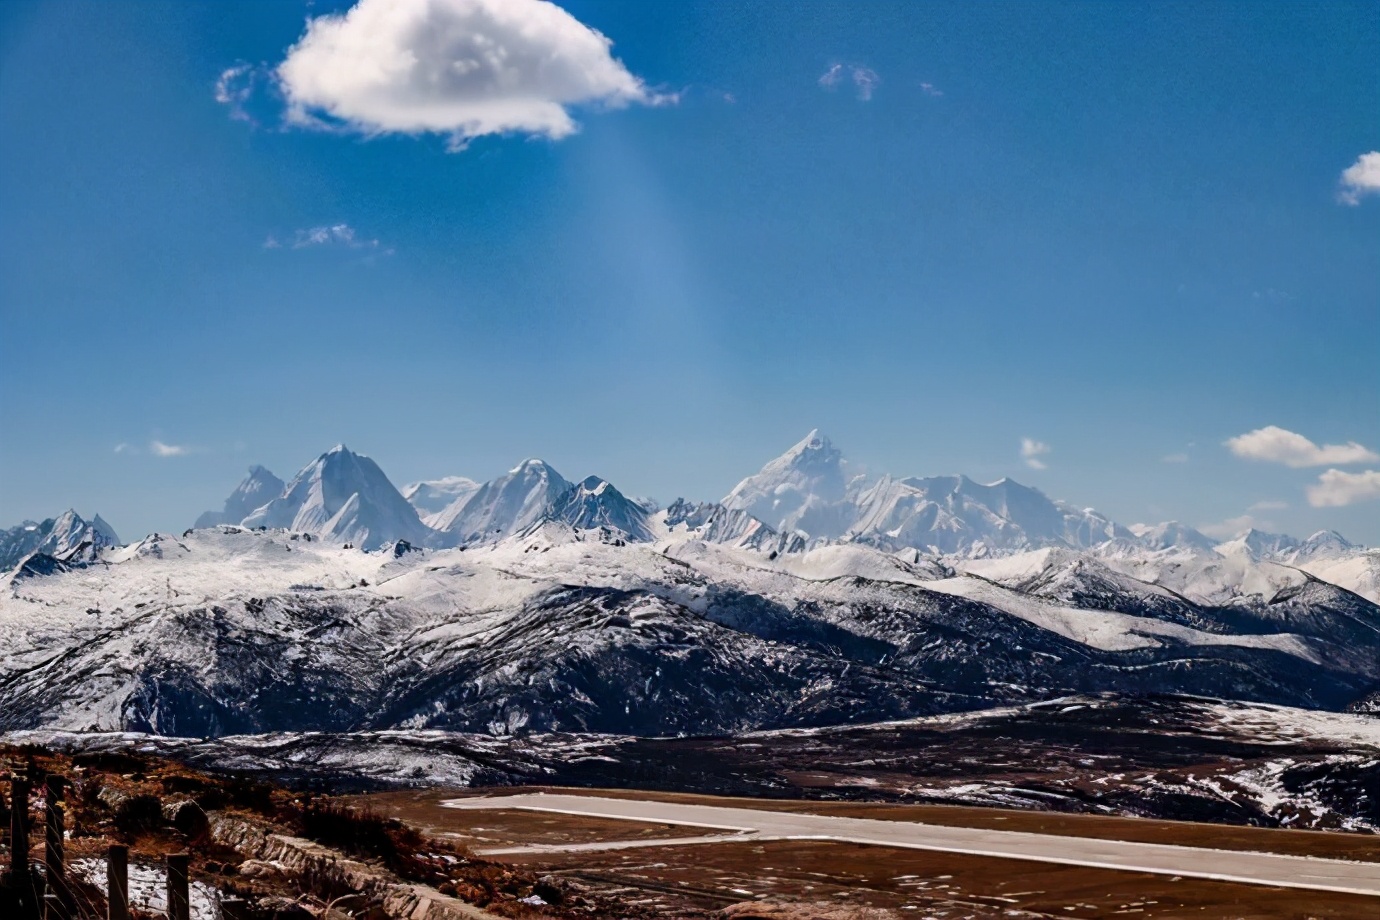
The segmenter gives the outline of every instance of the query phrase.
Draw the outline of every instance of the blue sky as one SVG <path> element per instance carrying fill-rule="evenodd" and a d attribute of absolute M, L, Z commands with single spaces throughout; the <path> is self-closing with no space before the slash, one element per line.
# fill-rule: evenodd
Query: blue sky
<path fill-rule="evenodd" d="M 375 458 L 397 483 L 454 474 L 489 479 L 528 456 L 542 456 L 571 478 L 597 472 L 630 494 L 713 499 L 816 426 L 874 472 L 1013 477 L 1127 523 L 1174 518 L 1223 531 L 1247 523 L 1303 534 L 1325 527 L 1374 544 L 1380 537 L 1380 139 L 1380 8 L 1373 4 L 685 4 L 571 1 L 551 40 L 574 63 L 558 73 L 522 71 L 537 55 L 494 24 L 518 102 L 463 72 L 422 101 L 409 88 L 359 82 L 387 54 L 388 23 L 303 40 L 307 22 L 350 4 L 3 3 L 0 23 L 0 525 L 76 509 L 106 516 L 125 537 L 186 526 L 259 461 L 285 477 L 339 440 Z M 479 0 L 448 0 L 450 41 Z M 450 64 L 439 38 L 410 49 Z"/>

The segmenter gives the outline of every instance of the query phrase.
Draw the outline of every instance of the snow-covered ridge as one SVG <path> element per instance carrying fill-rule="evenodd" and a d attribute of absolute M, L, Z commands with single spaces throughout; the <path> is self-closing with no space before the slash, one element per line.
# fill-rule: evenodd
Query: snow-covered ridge
<path fill-rule="evenodd" d="M 630 542 L 657 542 L 673 535 L 779 553 L 796 553 L 829 543 L 850 543 L 929 560 L 942 569 L 974 560 L 1016 557 L 1049 548 L 1086 553 L 1121 573 L 1207 603 L 1226 603 L 1237 597 L 1261 595 L 1291 584 L 1287 566 L 1380 603 L 1380 551 L 1353 545 L 1334 532 L 1320 532 L 1304 540 L 1250 530 L 1222 544 L 1179 522 L 1124 527 L 1092 509 L 1074 507 L 1007 478 L 984 484 L 964 476 L 872 477 L 856 471 L 825 434 L 815 431 L 738 484 L 719 504 L 678 500 L 659 513 L 652 502 L 632 500 L 599 476 L 572 483 L 541 459 L 529 459 L 484 484 L 460 475 L 412 484 L 400 493 L 374 461 L 339 446 L 315 459 L 287 484 L 257 465 L 226 500 L 221 511 L 203 513 L 196 527 L 221 523 L 295 530 L 328 541 L 374 548 L 399 541 L 432 548 L 484 545 L 518 535 L 547 520 L 585 529 L 603 528 Z M 11 568 L 38 546 L 27 524 L 0 535 L 3 568 Z"/>
<path fill-rule="evenodd" d="M 1290 542 L 1252 533 L 1219 545 L 1178 524 L 1132 530 L 1008 480 L 984 485 L 960 476 L 899 479 L 846 476 L 841 455 L 817 432 L 720 503 L 634 501 L 597 475 L 572 483 L 535 458 L 474 489 L 456 483 L 456 498 L 426 522 L 373 461 L 339 446 L 316 459 L 241 521 L 118 545 L 106 526 L 71 515 L 12 531 L 27 553 L 0 581 L 0 729 L 48 726 L 210 735 L 270 731 L 443 728 L 498 733 L 564 730 L 678 734 L 871 721 L 1026 702 L 1077 692 L 1185 693 L 1295 706 L 1370 711 L 1380 696 L 1380 606 L 1373 602 L 1380 557 L 1328 533 Z M 746 509 L 774 494 L 783 524 L 817 521 L 839 536 L 773 527 Z M 224 506 L 232 515 L 279 480 L 258 467 Z"/>
<path fill-rule="evenodd" d="M 666 512 L 646 518 L 655 541 L 633 542 L 619 528 L 547 519 L 500 541 L 438 550 L 390 544 L 371 551 L 289 530 L 219 526 L 102 549 L 83 564 L 22 567 L 5 578 L 0 596 L 0 729 L 51 727 L 212 735 L 247 731 L 441 728 L 500 733 L 569 730 L 663 734 L 715 732 L 899 718 L 1091 691 L 1182 692 L 1301 706 L 1341 708 L 1380 688 L 1380 607 L 1299 573 L 1287 589 L 1210 606 L 1120 573 L 1086 554 L 1063 550 L 969 562 L 969 573 L 922 556 L 845 542 L 784 551 L 747 540 L 708 542 L 702 533 L 732 513 L 722 509 L 667 526 Z M 610 487 L 586 480 L 575 504 L 612 495 Z"/>
<path fill-rule="evenodd" d="M 88 522 L 73 510 L 69 509 L 57 517 L 38 522 L 27 521 L 6 530 L 0 530 L 0 571 L 8 571 L 35 553 L 67 561 L 79 554 L 89 554 L 103 547 L 117 545 L 120 541 L 114 530 L 97 514 Z"/>

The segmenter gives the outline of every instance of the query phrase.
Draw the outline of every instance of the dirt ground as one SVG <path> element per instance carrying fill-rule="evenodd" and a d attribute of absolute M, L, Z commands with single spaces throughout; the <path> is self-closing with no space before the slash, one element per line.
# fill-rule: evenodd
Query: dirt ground
<path fill-rule="evenodd" d="M 504 861 L 599 888 L 668 917 L 697 915 L 752 900 L 802 906 L 800 917 L 828 916 L 824 903 L 851 917 L 1003 918 L 1231 918 L 1235 920 L 1354 920 L 1380 916 L 1380 899 L 995 858 L 817 841 L 752 841 L 576 853 L 504 856 Z M 949 806 L 806 802 L 596 790 L 547 789 L 559 792 L 723 805 L 1196 846 L 1380 861 L 1380 840 L 1373 835 L 1286 830 Z M 645 839 L 716 833 L 708 829 L 516 811 L 446 809 L 444 799 L 515 791 L 497 789 L 390 792 L 353 799 L 433 834 L 457 835 L 480 846 Z"/>
<path fill-rule="evenodd" d="M 864 818 L 1142 842 L 1380 862 L 1380 834 L 1264 828 L 1132 818 L 942 805 L 918 805 L 739 798 L 679 793 L 650 793 L 626 790 L 525 787 L 515 789 L 414 790 L 367 795 L 352 799 L 404 819 L 430 834 L 461 833 L 476 820 L 439 804 L 450 798 L 542 792 L 700 804 Z M 633 839 L 637 837 L 681 837 L 721 832 L 680 826 L 650 825 L 645 831 L 629 832 L 636 822 L 597 821 L 610 835 L 573 838 L 568 841 Z M 589 822 L 598 820 L 550 815 L 551 833 L 599 833 L 593 823 L 578 831 L 561 829 L 561 821 Z M 558 838 L 508 838 L 491 845 L 562 842 Z M 480 824 L 494 826 L 488 817 Z"/>
<path fill-rule="evenodd" d="M 515 861 L 532 869 L 580 879 L 640 887 L 670 915 L 681 909 L 727 904 L 762 897 L 775 901 L 825 902 L 892 911 L 898 916 L 1120 918 L 1232 918 L 1238 920 L 1352 920 L 1380 916 L 1380 900 L 1372 898 L 972 856 L 815 841 L 736 843 L 526 857 Z"/>
<path fill-rule="evenodd" d="M 473 850 L 531 844 L 575 844 L 600 841 L 697 837 L 724 833 L 718 830 L 684 825 L 596 818 L 505 809 L 463 811 L 441 807 L 441 801 L 458 797 L 454 792 L 418 791 L 399 791 L 347 798 L 346 802 L 361 804 L 385 816 L 402 820 L 428 836 L 449 840 Z"/>

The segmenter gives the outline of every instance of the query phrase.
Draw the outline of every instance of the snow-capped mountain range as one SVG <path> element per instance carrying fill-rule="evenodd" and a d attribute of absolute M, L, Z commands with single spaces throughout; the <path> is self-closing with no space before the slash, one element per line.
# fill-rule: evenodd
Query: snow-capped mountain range
<path fill-rule="evenodd" d="M 36 553 L 62 560 L 69 560 L 80 554 L 92 555 L 102 548 L 119 545 L 120 541 L 114 530 L 98 514 L 89 522 L 70 509 L 57 517 L 38 522 L 27 521 L 6 530 L 0 530 L 0 571 L 10 570 L 28 557 Z"/>
<path fill-rule="evenodd" d="M 718 503 L 699 504 L 701 515 L 733 516 L 803 547 L 828 542 L 859 543 L 893 551 L 913 549 L 930 556 L 991 557 L 1049 547 L 1083 549 L 1132 547 L 1152 551 L 1178 549 L 1298 563 L 1325 557 L 1353 557 L 1367 553 L 1333 532 L 1321 532 L 1305 540 L 1250 530 L 1223 544 L 1179 522 L 1124 527 L 1094 510 L 1048 499 L 1041 491 L 1006 478 L 983 485 L 964 476 L 872 477 L 850 471 L 848 462 L 825 435 L 814 432 L 740 483 Z M 608 526 L 637 541 L 652 539 L 653 522 L 685 515 L 690 504 L 678 498 L 675 513 L 627 497 L 598 476 L 574 484 L 542 460 L 529 458 L 499 477 L 483 483 L 461 476 L 411 483 L 399 492 L 373 462 L 339 445 L 307 466 L 287 485 L 262 466 L 254 466 L 217 512 L 205 512 L 193 526 L 199 528 L 223 523 L 286 528 L 371 549 L 399 540 L 435 548 L 493 542 L 516 534 L 543 520 L 563 520 L 581 527 Z"/>
<path fill-rule="evenodd" d="M 574 483 L 533 459 L 484 484 L 453 478 L 396 489 L 375 463 L 340 446 L 318 457 L 287 484 L 257 466 L 206 525 L 120 547 L 108 528 L 74 520 L 6 532 L 4 545 L 24 548 L 0 594 L 0 728 L 131 729 L 202 735 L 271 730 L 431 727 L 498 732 L 577 730 L 667 734 L 868 721 L 1092 691 L 1182 692 L 1311 707 L 1373 709 L 1380 693 L 1380 555 L 1325 532 L 1302 541 L 1250 532 L 1220 545 L 1182 524 L 1128 528 L 1009 480 L 983 485 L 963 477 L 870 478 L 854 473 L 826 437 L 814 432 L 715 503 L 675 502 L 661 510 L 594 475 Z"/>

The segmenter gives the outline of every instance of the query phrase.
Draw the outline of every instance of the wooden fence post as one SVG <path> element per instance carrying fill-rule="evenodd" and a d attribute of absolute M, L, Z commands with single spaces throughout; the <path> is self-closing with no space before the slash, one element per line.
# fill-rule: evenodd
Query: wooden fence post
<path fill-rule="evenodd" d="M 17 892 L 23 917 L 31 917 L 37 914 L 37 904 L 34 897 L 30 865 L 29 838 L 30 831 L 28 805 L 30 786 L 27 779 L 16 774 L 11 774 L 11 883 Z"/>
<path fill-rule="evenodd" d="M 128 871 L 128 847 L 116 844 L 109 847 L 107 861 L 108 920 L 129 920 Z"/>
<path fill-rule="evenodd" d="M 166 859 L 167 873 L 167 920 L 190 920 L 189 899 L 189 856 L 185 853 L 169 854 Z"/>
<path fill-rule="evenodd" d="M 63 802 L 65 779 L 51 774 L 46 780 L 45 793 L 45 862 L 47 889 L 44 898 L 44 912 L 46 920 L 68 920 L 71 916 L 71 903 L 70 892 L 65 873 L 65 813 Z"/>

